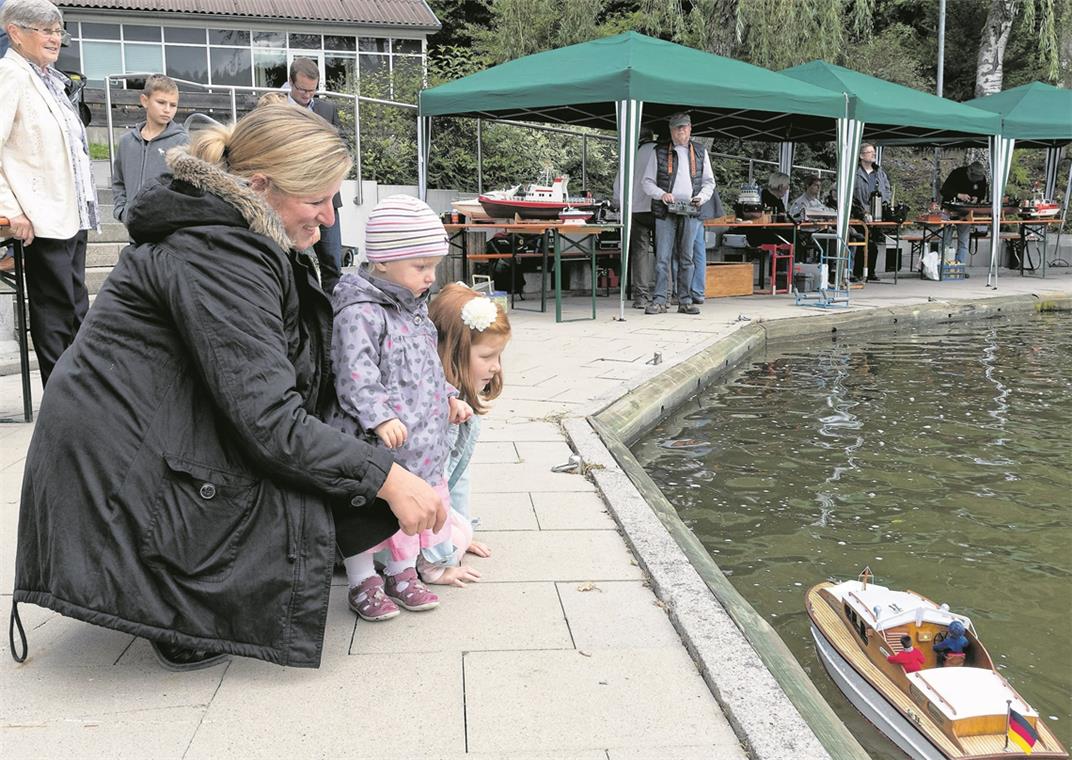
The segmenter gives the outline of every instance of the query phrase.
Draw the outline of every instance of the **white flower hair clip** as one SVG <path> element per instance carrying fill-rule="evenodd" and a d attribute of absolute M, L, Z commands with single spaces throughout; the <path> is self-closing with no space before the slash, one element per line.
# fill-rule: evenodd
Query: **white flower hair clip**
<path fill-rule="evenodd" d="M 471 329 L 482 332 L 495 322 L 498 315 L 496 304 L 486 297 L 481 296 L 469 300 L 463 307 L 461 311 L 461 318 L 464 324 Z"/>

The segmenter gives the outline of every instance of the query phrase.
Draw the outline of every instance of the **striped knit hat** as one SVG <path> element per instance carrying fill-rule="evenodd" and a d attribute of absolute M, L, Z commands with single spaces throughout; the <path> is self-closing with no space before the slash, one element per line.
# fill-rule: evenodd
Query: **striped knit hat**
<path fill-rule="evenodd" d="M 416 198 L 404 195 L 393 195 L 380 201 L 369 215 L 365 230 L 365 240 L 366 256 L 370 262 L 385 262 L 413 258 L 446 256 L 448 249 L 448 237 L 441 221 L 427 204 Z"/>

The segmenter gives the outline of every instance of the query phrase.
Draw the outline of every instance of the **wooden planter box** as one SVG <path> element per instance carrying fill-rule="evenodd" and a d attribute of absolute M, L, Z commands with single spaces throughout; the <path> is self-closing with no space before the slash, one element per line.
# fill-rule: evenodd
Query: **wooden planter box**
<path fill-rule="evenodd" d="M 722 297 L 752 295 L 753 291 L 754 267 L 752 263 L 726 262 L 707 263 L 705 275 L 705 295 L 709 297 Z"/>

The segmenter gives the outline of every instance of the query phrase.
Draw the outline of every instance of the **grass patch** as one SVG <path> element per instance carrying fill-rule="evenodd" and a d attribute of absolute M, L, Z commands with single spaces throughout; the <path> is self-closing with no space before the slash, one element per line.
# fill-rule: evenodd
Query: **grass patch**
<path fill-rule="evenodd" d="M 91 142 L 89 145 L 89 152 L 91 160 L 106 160 L 110 159 L 110 153 L 108 143 L 99 143 Z"/>

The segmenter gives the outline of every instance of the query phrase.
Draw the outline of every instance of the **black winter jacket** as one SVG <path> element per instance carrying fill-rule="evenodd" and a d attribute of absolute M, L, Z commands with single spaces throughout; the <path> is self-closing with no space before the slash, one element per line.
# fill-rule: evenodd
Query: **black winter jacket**
<path fill-rule="evenodd" d="M 328 501 L 344 500 L 367 516 L 367 547 L 399 529 L 385 503 L 375 498 L 393 461 L 389 452 L 339 432 L 321 421 L 334 399 L 329 365 L 331 307 L 300 255 L 292 251 L 278 215 L 246 185 L 179 149 L 168 154 L 174 175 L 144 190 L 129 209 L 129 228 L 136 244 L 124 250 L 71 347 L 62 355 L 49 382 L 27 457 L 19 522 L 14 599 L 47 607 L 75 618 L 173 644 L 258 658 L 283 665 L 317 667 L 320 662 L 336 544 Z"/>

